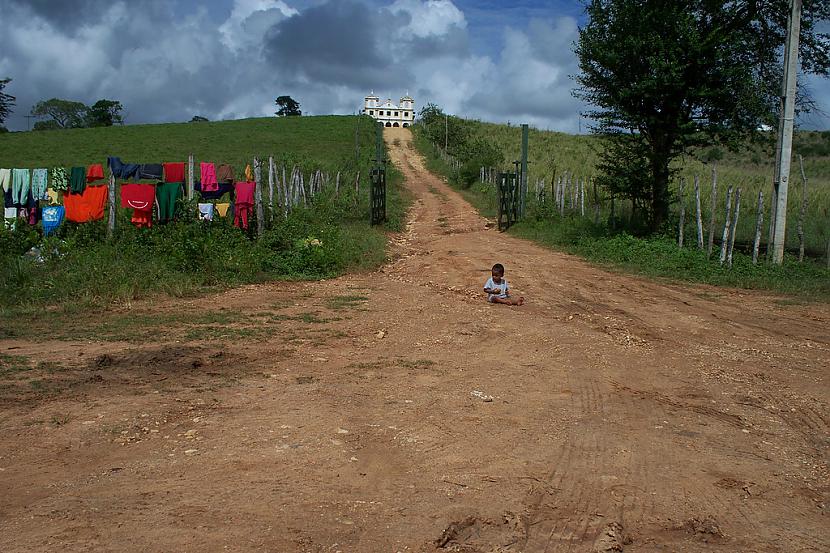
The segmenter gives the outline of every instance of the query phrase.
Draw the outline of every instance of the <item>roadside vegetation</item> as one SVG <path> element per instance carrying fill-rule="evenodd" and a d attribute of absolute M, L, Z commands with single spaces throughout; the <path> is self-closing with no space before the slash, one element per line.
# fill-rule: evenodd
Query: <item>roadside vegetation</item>
<path fill-rule="evenodd" d="M 531 129 L 529 143 L 530 157 L 528 205 L 526 217 L 508 231 L 512 234 L 535 241 L 543 245 L 577 255 L 607 268 L 666 279 L 772 291 L 799 296 L 803 299 L 830 300 L 830 275 L 824 256 L 830 221 L 830 132 L 799 132 L 796 139 L 796 155 L 803 152 L 806 171 L 815 171 L 816 177 L 811 179 L 806 227 L 809 258 L 800 264 L 791 248 L 782 267 L 764 263 L 752 264 L 750 234 L 754 234 L 754 191 L 769 189 L 772 170 L 764 163 L 764 146 L 756 144 L 739 153 L 721 150 L 700 152 L 701 156 L 716 155 L 718 166 L 720 205 L 723 201 L 727 184 L 743 183 L 745 202 L 739 222 L 733 266 L 720 265 L 717 258 L 724 215 L 717 206 L 715 250 L 711 258 L 696 247 L 693 199 L 686 197 L 686 246 L 680 250 L 677 243 L 678 202 L 673 203 L 671 219 L 663 232 L 651 234 L 631 216 L 631 204 L 617 199 L 613 224 L 610 219 L 610 197 L 600 188 L 595 198 L 593 186 L 586 186 L 586 216 L 578 210 L 566 209 L 564 216 L 553 206 L 551 180 L 566 173 L 587 179 L 595 175 L 601 138 Z M 413 129 L 415 145 L 426 158 L 428 168 L 442 176 L 485 216 L 495 218 L 499 210 L 495 186 L 479 181 L 482 156 L 471 156 L 467 147 L 458 145 L 471 140 L 488 143 L 481 151 L 498 150 L 496 169 L 509 170 L 520 154 L 521 128 L 448 117 L 450 159 L 443 152 L 445 115 L 436 108 L 436 119 L 423 118 Z M 704 229 L 708 231 L 708 202 L 712 162 L 686 157 L 680 167 L 680 175 L 687 177 L 687 195 L 696 173 L 701 178 Z M 797 179 L 790 189 L 789 248 L 797 247 L 796 224 L 800 202 L 800 190 Z M 535 198 L 535 182 L 544 178 L 546 189 L 545 200 Z M 600 205 L 599 216 L 594 210 L 595 203 Z"/>
<path fill-rule="evenodd" d="M 239 175 L 254 156 L 274 155 L 278 167 L 298 165 L 306 175 L 319 169 L 332 175 L 331 184 L 306 207 L 295 208 L 287 217 L 276 209 L 273 222 L 266 213 L 266 231 L 259 237 L 254 236 L 255 219 L 247 232 L 233 226 L 231 218 L 216 218 L 213 222 L 197 221 L 195 201 L 183 203 L 178 221 L 141 230 L 130 224 L 130 211 L 119 209 L 115 236 L 107 241 L 105 221 L 82 224 L 64 223 L 54 235 L 44 238 L 39 227 L 18 224 L 14 231 L 0 229 L 0 328 L 10 329 L 19 316 L 35 317 L 44 310 L 70 312 L 124 305 L 152 294 L 189 296 L 240 284 L 279 279 L 319 279 L 373 268 L 385 261 L 386 230 L 401 230 L 408 201 L 402 190 L 402 176 L 390 166 L 387 181 L 387 223 L 381 227 L 369 226 L 369 170 L 374 151 L 375 131 L 371 119 L 363 117 L 306 117 L 260 119 L 211 123 L 130 126 L 4 134 L 0 167 L 43 167 L 103 163 L 110 154 L 132 162 L 181 161 L 191 153 L 199 160 L 233 164 Z M 340 192 L 335 194 L 333 180 L 337 170 L 342 172 Z M 360 175 L 360 192 L 353 187 L 358 171 Z"/>

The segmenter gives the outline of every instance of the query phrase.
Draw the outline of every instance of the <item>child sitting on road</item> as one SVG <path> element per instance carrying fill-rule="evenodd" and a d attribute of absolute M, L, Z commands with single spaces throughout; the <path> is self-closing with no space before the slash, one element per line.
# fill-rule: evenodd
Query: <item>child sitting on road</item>
<path fill-rule="evenodd" d="M 504 278 L 504 268 L 502 264 L 497 263 L 492 268 L 492 275 L 484 285 L 484 292 L 488 294 L 488 301 L 492 303 L 497 303 L 509 305 L 522 305 L 524 301 L 524 297 L 519 297 L 516 301 L 509 296 L 509 287 L 507 282 Z"/>

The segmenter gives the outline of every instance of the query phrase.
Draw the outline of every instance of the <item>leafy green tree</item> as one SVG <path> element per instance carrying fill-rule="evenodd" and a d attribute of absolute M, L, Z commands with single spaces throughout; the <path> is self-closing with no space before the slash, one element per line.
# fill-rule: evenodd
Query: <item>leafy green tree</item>
<path fill-rule="evenodd" d="M 276 113 L 277 116 L 301 116 L 300 104 L 290 97 L 284 95 L 277 98 L 275 102 L 279 109 Z"/>
<path fill-rule="evenodd" d="M 203 116 L 196 115 L 189 121 L 192 122 L 209 122 L 208 118 L 207 118 Z"/>
<path fill-rule="evenodd" d="M 0 127 L 3 127 L 6 119 L 11 113 L 11 107 L 15 105 L 15 97 L 5 93 L 3 91 L 6 86 L 13 79 L 0 79 Z"/>
<path fill-rule="evenodd" d="M 53 119 L 48 120 L 35 122 L 33 130 L 37 131 L 50 130 L 59 130 L 63 128 Z"/>
<path fill-rule="evenodd" d="M 85 127 L 99 127 L 112 126 L 115 124 L 123 124 L 123 118 L 121 114 L 123 107 L 119 101 L 101 99 L 87 109 L 84 117 Z"/>
<path fill-rule="evenodd" d="M 49 117 L 58 126 L 50 128 L 74 128 L 83 127 L 85 123 L 85 116 L 88 109 L 86 105 L 80 102 L 66 100 L 54 98 L 49 100 L 39 102 L 32 108 L 32 115 L 43 117 Z"/>
<path fill-rule="evenodd" d="M 439 107 L 433 103 L 427 103 L 419 112 L 419 122 L 431 141 L 443 148 L 446 142 L 448 153 L 458 157 L 462 156 L 468 139 L 469 132 L 460 118 L 449 116 Z"/>
<path fill-rule="evenodd" d="M 788 12 L 788 0 L 736 0 L 728 2 L 705 0 L 587 0 L 588 23 L 580 29 L 576 52 L 581 70 L 577 96 L 598 108 L 586 114 L 598 123 L 593 130 L 607 138 L 608 145 L 601 157 L 599 183 L 613 192 L 626 196 L 643 206 L 650 232 L 658 231 L 667 222 L 670 202 L 669 184 L 674 175 L 672 161 L 693 148 L 721 144 L 734 148 L 763 124 L 775 125 L 782 71 L 780 54 L 785 38 Z M 804 0 L 800 51 L 801 71 L 827 76 L 830 65 L 830 39 L 819 31 L 819 25 L 830 18 L 830 3 L 825 0 Z M 800 105 L 810 108 L 804 94 Z"/>

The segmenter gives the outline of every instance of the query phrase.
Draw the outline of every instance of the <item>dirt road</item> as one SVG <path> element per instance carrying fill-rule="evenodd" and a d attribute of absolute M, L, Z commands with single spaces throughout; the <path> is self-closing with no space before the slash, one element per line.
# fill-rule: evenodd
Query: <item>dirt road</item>
<path fill-rule="evenodd" d="M 424 168 L 404 129 L 387 129 L 392 154 L 417 198 L 407 231 L 394 239 L 395 259 L 378 272 L 316 283 L 251 285 L 202 299 L 141 303 L 105 316 L 80 316 L 72 333 L 32 340 L 0 340 L 7 361 L 0 384 L 0 552 L 48 551 L 501 552 L 663 551 L 830 552 L 830 462 L 828 306 L 794 305 L 752 293 L 662 284 L 598 270 L 578 260 L 490 230 L 469 205 Z M 528 301 L 522 308 L 488 305 L 479 292 L 494 262 L 504 263 L 509 284 Z"/>

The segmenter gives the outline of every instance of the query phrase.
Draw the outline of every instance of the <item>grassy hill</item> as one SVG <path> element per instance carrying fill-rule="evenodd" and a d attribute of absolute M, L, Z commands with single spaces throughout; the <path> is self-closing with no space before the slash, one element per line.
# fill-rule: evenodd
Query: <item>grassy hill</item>
<path fill-rule="evenodd" d="M 256 155 L 264 159 L 271 155 L 290 172 L 296 164 L 308 178 L 312 170 L 321 170 L 330 174 L 332 183 L 307 206 L 297 208 L 287 216 L 275 210 L 273 221 L 266 212 L 266 231 L 255 237 L 256 222 L 252 221 L 248 232 L 233 226 L 231 219 L 219 218 L 209 223 L 197 221 L 194 202 L 184 202 L 177 221 L 140 230 L 130 225 L 130 212 L 119 208 L 116 235 L 107 240 L 104 221 L 82 224 L 65 223 L 54 236 L 42 237 L 39 228 L 19 223 L 13 232 L 0 228 L 0 335 L 11 333 L 16 325 L 4 322 L 60 316 L 67 310 L 122 305 L 149 294 L 192 294 L 242 283 L 278 279 L 319 278 L 375 267 L 385 260 L 386 229 L 400 229 L 407 205 L 399 175 L 391 167 L 387 181 L 387 225 L 373 228 L 369 223 L 369 169 L 375 154 L 375 126 L 369 117 L 325 116 L 321 117 L 265 118 L 232 121 L 128 126 L 88 129 L 11 133 L 0 135 L 0 167 L 30 168 L 105 163 L 108 156 L 117 156 L 130 163 L 184 162 L 192 152 L 196 162 L 232 163 L 239 177 Z M 337 171 L 342 171 L 344 187 L 335 195 L 333 181 Z M 351 184 L 359 172 L 362 185 L 358 195 Z M 55 306 L 44 316 L 43 305 Z"/>
<path fill-rule="evenodd" d="M 374 130 L 370 118 L 349 116 L 318 116 L 320 117 L 259 118 L 230 121 L 119 126 L 100 128 L 8 133 L 0 136 L 0 167 L 32 168 L 59 165 L 67 166 L 106 162 L 107 156 L 116 156 L 127 162 L 145 162 L 186 161 L 189 154 L 194 154 L 196 161 L 212 161 L 232 164 L 236 167 L 252 162 L 253 157 L 273 155 L 277 158 L 326 170 L 355 167 L 355 133 L 357 129 L 360 149 L 359 162 L 364 166 L 374 155 Z"/>
<path fill-rule="evenodd" d="M 715 213 L 718 224 L 722 225 L 725 212 L 725 196 L 727 186 L 742 187 L 741 214 L 736 236 L 739 242 L 750 242 L 755 233 L 755 214 L 758 191 L 763 190 L 765 207 L 765 226 L 768 222 L 774 159 L 774 136 L 769 136 L 765 145 L 755 144 L 738 153 L 716 148 L 703 150 L 679 162 L 680 174 L 687 181 L 685 198 L 686 228 L 694 234 L 694 211 L 693 182 L 696 174 L 700 178 L 703 221 L 709 221 L 712 167 L 717 165 L 719 187 Z M 797 155 L 803 155 L 805 173 L 808 180 L 808 205 L 805 224 L 805 240 L 807 248 L 816 256 L 823 255 L 830 235 L 830 132 L 801 131 L 795 135 L 793 162 L 789 188 L 787 242 L 789 248 L 797 247 L 796 223 L 802 199 L 802 184 Z M 538 179 L 545 179 L 550 193 L 550 181 L 554 174 L 561 175 L 566 171 L 576 177 L 589 178 L 595 174 L 601 142 L 598 137 L 529 129 L 529 182 L 532 190 Z M 509 163 L 520 157 L 521 127 L 466 120 L 462 123 L 471 136 L 486 138 L 499 146 Z M 616 211 L 625 217 L 631 208 L 624 202 L 618 202 Z M 611 203 L 603 196 L 603 215 L 607 218 Z M 673 183 L 672 189 L 676 198 L 679 180 Z M 587 203 L 593 203 L 592 191 L 588 190 Z M 679 202 L 672 207 L 675 217 L 679 211 Z M 694 235 L 690 233 L 686 238 L 694 241 Z"/>

